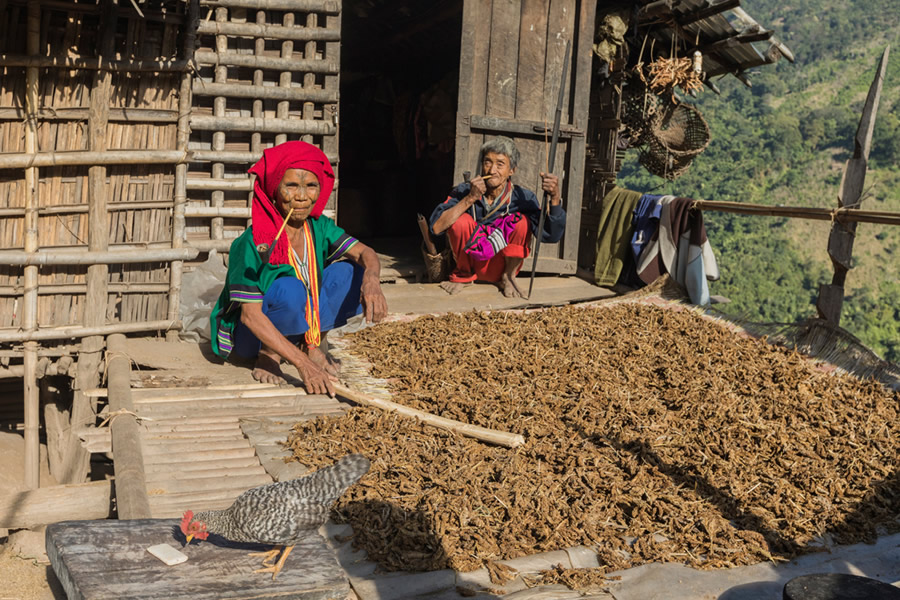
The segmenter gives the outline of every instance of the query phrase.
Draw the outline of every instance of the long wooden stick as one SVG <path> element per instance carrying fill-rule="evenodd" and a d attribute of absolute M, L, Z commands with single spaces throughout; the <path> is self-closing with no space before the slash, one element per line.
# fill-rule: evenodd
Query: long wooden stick
<path fill-rule="evenodd" d="M 570 43 L 567 39 L 565 48 L 560 85 L 548 162 L 548 175 L 554 168 L 556 151 L 558 143 L 562 106 L 565 95 L 565 89 L 570 52 Z M 543 229 L 545 217 L 548 210 L 549 194 L 545 192 L 543 196 L 538 226 L 535 235 L 534 255 L 528 291 L 526 298 L 530 299 L 533 289 L 534 279 L 538 266 L 539 255 L 543 234 Z"/>
<path fill-rule="evenodd" d="M 172 222 L 172 249 L 181 249 L 185 242 L 185 213 L 187 205 L 187 179 L 188 165 L 182 162 L 175 165 Z M 190 136 L 190 121 L 192 102 L 191 90 L 193 75 L 192 71 L 185 71 L 182 75 L 179 92 L 178 109 L 179 114 L 176 129 L 176 150 L 187 153 Z M 171 320 L 179 318 L 183 274 L 183 261 L 177 260 L 170 263 L 167 317 Z M 187 18 L 188 24 L 186 30 L 184 44 L 184 55 L 189 60 L 193 58 L 195 42 L 195 30 L 198 17 L 198 6 L 196 0 L 189 0 L 188 5 Z M 173 342 L 177 340 L 177 332 L 169 331 L 166 338 Z"/>
<path fill-rule="evenodd" d="M 416 418 L 429 425 L 455 432 L 482 441 L 510 448 L 514 448 L 525 444 L 525 439 L 521 435 L 498 431 L 441 417 L 385 400 L 374 398 L 335 382 L 334 386 L 338 395 L 362 405 L 371 406 Z"/>
<path fill-rule="evenodd" d="M 30 331 L 22 331 L 17 329 L 7 328 L 0 329 L 0 343 L 20 343 L 28 341 L 55 340 L 78 338 L 116 333 L 129 333 L 151 331 L 167 331 L 171 329 L 181 329 L 182 325 L 181 321 L 158 320 L 160 321 L 149 321 L 122 323 L 115 323 L 93 327 L 69 326 L 54 328 L 41 328 Z"/>
<path fill-rule="evenodd" d="M 55 166 L 88 166 L 101 164 L 110 165 L 176 164 L 189 162 L 193 157 L 191 152 L 172 150 L 113 150 L 104 152 L 82 151 L 42 152 L 27 152 L 0 156 L 0 168 L 7 169 L 32 168 Z"/>
<path fill-rule="evenodd" d="M 835 209 L 807 207 L 773 206 L 739 202 L 695 200 L 692 205 L 694 209 L 719 212 L 724 212 L 756 216 L 770 216 L 830 221 L 840 221 L 900 225 L 900 213 L 896 212 L 862 210 L 844 207 Z"/>
<path fill-rule="evenodd" d="M 24 472 L 25 488 L 34 489 L 39 488 L 39 393 L 37 385 L 36 373 L 38 344 L 33 341 L 25 343 L 23 358 L 24 364 L 23 389 L 25 431 Z M 38 172 L 36 167 L 25 169 L 25 191 L 24 248 L 27 253 L 36 253 L 39 244 L 38 225 Z M 26 71 L 25 102 L 26 121 L 25 126 L 25 149 L 27 153 L 35 153 L 37 149 L 37 135 L 38 69 L 30 66 Z M 24 270 L 24 285 L 22 327 L 26 333 L 32 333 L 37 329 L 38 266 L 27 266 Z M 29 4 L 27 16 L 26 43 L 29 55 L 36 56 L 39 52 L 40 30 L 40 5 Z"/>
<path fill-rule="evenodd" d="M 178 72 L 188 70 L 191 66 L 190 62 L 185 60 L 164 61 L 149 60 L 127 61 L 110 61 L 103 58 L 86 58 L 58 57 L 0 54 L 0 66 L 34 68 L 45 69 L 54 68 L 66 70 L 99 70 L 121 72 Z"/>
<path fill-rule="evenodd" d="M 5 489 L 0 498 L 0 528 L 30 528 L 51 523 L 68 520 L 89 520 L 108 519 L 112 513 L 111 506 L 111 482 L 107 480 L 74 485 L 58 485 L 32 490 L 7 493 Z"/>
<path fill-rule="evenodd" d="M 258 10 L 279 10 L 303 12 L 317 12 L 336 13 L 340 11 L 340 3 L 336 0 L 201 0 L 200 5 L 205 6 L 223 6 L 231 8 L 250 8 Z"/>
<path fill-rule="evenodd" d="M 129 264 L 145 262 L 167 262 L 177 260 L 190 260 L 195 259 L 199 252 L 197 248 L 189 246 L 178 248 L 163 248 L 153 249 L 89 251 L 67 250 L 24 251 L 12 250 L 6 251 L 0 250 L 0 264 L 14 266 L 60 265 Z"/>

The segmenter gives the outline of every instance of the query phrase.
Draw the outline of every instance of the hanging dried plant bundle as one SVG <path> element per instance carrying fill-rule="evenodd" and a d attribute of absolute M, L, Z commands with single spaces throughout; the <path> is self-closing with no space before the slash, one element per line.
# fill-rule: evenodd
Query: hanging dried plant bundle
<path fill-rule="evenodd" d="M 700 90 L 703 86 L 701 75 L 694 67 L 694 62 L 690 57 L 670 58 L 664 58 L 660 57 L 649 65 L 650 89 L 657 93 L 669 92 L 677 86 L 686 93 Z"/>

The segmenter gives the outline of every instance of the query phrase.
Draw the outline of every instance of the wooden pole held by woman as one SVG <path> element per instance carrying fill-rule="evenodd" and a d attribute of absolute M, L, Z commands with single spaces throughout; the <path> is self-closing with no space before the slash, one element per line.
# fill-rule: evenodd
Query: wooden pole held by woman
<path fill-rule="evenodd" d="M 389 401 L 372 397 L 342 385 L 335 383 L 334 387 L 338 395 L 362 405 L 375 407 L 418 419 L 429 425 L 455 432 L 467 437 L 513 449 L 524 444 L 525 440 L 522 435 L 498 431 L 441 417 Z"/>

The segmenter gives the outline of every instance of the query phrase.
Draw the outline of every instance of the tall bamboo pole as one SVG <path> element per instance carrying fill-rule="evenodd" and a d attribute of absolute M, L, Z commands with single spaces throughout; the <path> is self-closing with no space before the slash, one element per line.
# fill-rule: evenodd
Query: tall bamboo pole
<path fill-rule="evenodd" d="M 308 60 L 311 59 L 316 59 L 317 47 L 317 42 L 313 41 L 309 41 L 305 43 L 304 52 L 304 58 Z M 315 104 L 311 102 L 304 102 L 302 111 L 303 119 L 307 119 L 311 120 L 315 118 Z M 303 89 L 313 89 L 316 85 L 316 75 L 312 73 L 308 73 L 304 75 Z M 318 24 L 318 15 L 314 13 L 307 14 L 306 27 L 315 28 Z M 303 135 L 303 140 L 309 143 L 313 143 L 313 137 L 311 134 Z M 282 73 L 282 76 L 287 75 L 288 85 L 290 84 L 291 75 Z M 323 114 L 323 119 L 327 118 L 327 115 Z"/>
<path fill-rule="evenodd" d="M 287 40 L 282 43 L 280 58 L 284 60 L 293 58 L 293 53 L 294 45 L 292 40 Z M 289 101 L 280 101 L 276 107 L 276 118 L 281 119 L 287 119 L 289 108 Z M 292 76 L 290 72 L 282 72 L 279 76 L 279 86 L 286 89 L 292 85 Z M 294 13 L 290 12 L 285 12 L 283 19 L 283 28 L 293 28 L 294 24 Z M 279 133 L 275 138 L 275 144 L 281 144 L 287 141 L 287 135 L 284 133 Z"/>
<path fill-rule="evenodd" d="M 210 233 L 211 239 L 224 239 L 224 219 L 220 217 L 215 217 L 211 220 Z M 219 119 L 225 118 L 226 102 L 226 96 L 216 96 L 213 102 L 213 116 Z M 221 151 L 225 149 L 225 130 L 216 129 L 212 136 L 212 150 Z M 228 39 L 226 35 L 220 34 L 215 36 L 216 53 L 224 56 L 228 51 Z M 214 83 L 227 83 L 227 66 L 219 64 L 214 68 Z M 211 169 L 211 176 L 215 179 L 224 179 L 225 165 L 221 162 L 213 162 Z M 228 9 L 220 7 L 215 9 L 215 21 L 217 26 L 227 23 Z M 224 192 L 218 190 L 211 193 L 211 206 L 218 207 L 224 207 Z"/>
<path fill-rule="evenodd" d="M 103 335 L 84 337 L 78 359 L 70 423 L 70 432 L 64 441 L 60 473 L 53 475 L 62 483 L 82 483 L 88 475 L 90 455 L 82 446 L 79 439 L 72 432 L 79 424 L 89 424 L 93 416 L 91 401 L 81 390 L 97 386 L 104 345 Z M 88 252 L 107 252 L 109 243 L 107 170 L 105 165 L 92 165 L 88 171 Z M 95 73 L 90 96 L 88 123 L 88 144 L 90 152 L 105 152 L 108 147 L 106 139 L 112 83 L 111 72 L 103 70 Z M 108 297 L 108 265 L 103 263 L 88 265 L 86 278 L 87 290 L 84 305 L 83 325 L 87 328 L 99 327 L 106 324 Z M 113 58 L 118 8 L 118 0 L 105 0 L 102 11 L 100 31 L 102 37 L 98 53 L 101 58 Z"/>
<path fill-rule="evenodd" d="M 264 118 L 263 109 L 263 99 L 255 96 L 252 103 L 252 109 L 251 116 L 255 119 L 260 119 Z M 252 83 L 252 87 L 264 89 L 264 73 L 261 67 L 253 70 Z M 261 155 L 262 151 L 261 142 L 261 132 L 253 132 L 251 135 L 251 145 L 250 150 Z M 256 38 L 254 45 L 254 56 L 262 56 L 265 54 L 265 38 Z M 256 24 L 261 25 L 266 25 L 266 12 L 260 9 L 256 14 Z M 252 203 L 252 192 L 249 199 Z"/>
<path fill-rule="evenodd" d="M 182 248 L 185 240 L 185 211 L 187 200 L 187 179 L 188 165 L 180 162 L 175 169 L 173 221 L 172 226 L 172 248 Z M 180 86 L 178 108 L 179 117 L 177 127 L 177 150 L 186 153 L 190 134 L 189 126 L 192 101 L 192 73 L 188 70 L 183 74 Z M 170 285 L 168 303 L 168 319 L 173 321 L 178 319 L 180 311 L 180 300 L 183 270 L 183 260 L 172 261 L 170 268 Z M 195 35 L 198 11 L 197 0 L 191 0 L 188 4 L 188 14 L 184 42 L 184 58 L 189 61 L 193 59 L 195 48 Z M 166 336 L 168 341 L 177 341 L 178 331 L 169 331 Z"/>
<path fill-rule="evenodd" d="M 40 486 L 39 443 L 39 396 L 36 375 L 38 343 L 34 341 L 24 343 L 24 391 L 25 449 L 24 482 L 27 489 L 36 489 Z M 38 206 L 37 189 L 38 173 L 36 167 L 25 169 L 25 191 L 24 248 L 26 252 L 36 252 L 38 248 Z M 28 67 L 26 71 L 25 105 L 26 109 L 25 140 L 25 151 L 32 153 L 36 152 L 37 131 L 38 71 L 37 67 Z M 27 266 L 24 270 L 24 284 L 23 329 L 27 332 L 35 331 L 37 324 L 37 306 L 38 266 Z M 40 32 L 40 6 L 36 3 L 28 3 L 26 43 L 28 54 L 36 56 L 39 52 Z"/>

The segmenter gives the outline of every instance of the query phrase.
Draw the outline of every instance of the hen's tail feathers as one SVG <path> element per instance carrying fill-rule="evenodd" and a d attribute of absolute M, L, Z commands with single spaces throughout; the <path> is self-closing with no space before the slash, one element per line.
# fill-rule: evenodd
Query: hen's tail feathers
<path fill-rule="evenodd" d="M 370 462 L 365 456 L 358 454 L 351 454 L 342 458 L 332 465 L 318 470 L 306 476 L 290 482 L 299 489 L 303 497 L 308 498 L 329 506 L 341 496 L 345 490 L 358 481 L 369 470 Z"/>

